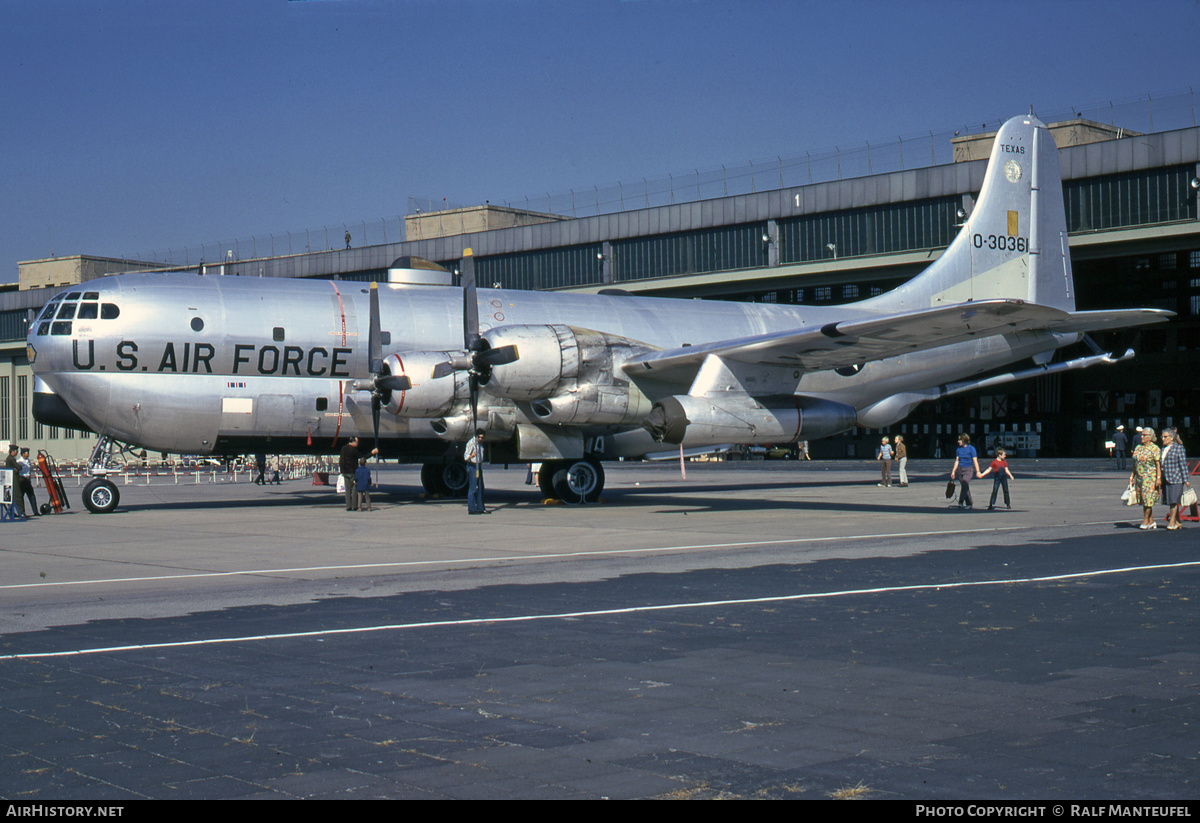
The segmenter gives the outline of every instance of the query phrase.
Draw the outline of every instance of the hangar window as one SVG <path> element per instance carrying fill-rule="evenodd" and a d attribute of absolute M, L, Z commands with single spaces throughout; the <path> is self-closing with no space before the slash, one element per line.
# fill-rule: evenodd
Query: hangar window
<path fill-rule="evenodd" d="M 101 319 L 116 319 L 119 315 L 119 308 L 116 304 L 105 303 L 101 305 Z"/>
<path fill-rule="evenodd" d="M 94 302 L 85 302 L 80 304 L 77 319 L 96 319 L 98 316 L 99 305 Z"/>

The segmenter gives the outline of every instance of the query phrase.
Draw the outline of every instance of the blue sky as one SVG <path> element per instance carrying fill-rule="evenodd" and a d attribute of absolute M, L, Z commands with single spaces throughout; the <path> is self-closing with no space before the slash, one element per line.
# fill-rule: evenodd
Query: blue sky
<path fill-rule="evenodd" d="M 389 218 L 406 213 L 409 196 L 460 204 L 501 201 L 702 169 L 991 121 L 1027 111 L 1061 111 L 1200 89 L 1196 37 L 1200 29 L 1200 3 L 1190 0 L 1147 2 L 829 2 L 642 0 L 611 2 L 516 0 L 204 0 L 0 0 L 0 283 L 16 280 L 17 261 L 65 254 L 132 255 L 141 251 Z"/>

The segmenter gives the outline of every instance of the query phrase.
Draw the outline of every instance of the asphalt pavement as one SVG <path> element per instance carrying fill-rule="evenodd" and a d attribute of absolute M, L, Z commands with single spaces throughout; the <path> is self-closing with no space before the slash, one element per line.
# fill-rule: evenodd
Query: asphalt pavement
<path fill-rule="evenodd" d="M 991 478 L 973 483 L 975 510 L 948 507 L 944 494 L 950 461 L 913 462 L 909 488 L 881 488 L 873 462 L 687 464 L 611 464 L 603 503 L 580 507 L 543 504 L 518 468 L 488 472 L 490 516 L 468 518 L 463 501 L 426 499 L 413 468 L 385 468 L 372 513 L 346 513 L 335 491 L 300 480 L 265 488 L 246 483 L 125 485 L 118 513 L 93 516 L 79 509 L 0 527 L 0 797 L 22 801 L 218 798 L 675 798 L 1164 800 L 1196 798 L 1200 769 L 1200 657 L 1197 645 L 1198 523 L 1178 532 L 1138 530 L 1140 511 L 1120 504 L 1125 477 L 1103 461 L 1013 461 L 1013 509 L 986 512 Z"/>

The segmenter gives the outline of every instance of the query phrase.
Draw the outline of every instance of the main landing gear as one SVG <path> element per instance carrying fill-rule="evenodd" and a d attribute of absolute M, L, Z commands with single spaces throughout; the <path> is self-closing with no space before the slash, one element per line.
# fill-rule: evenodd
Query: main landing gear
<path fill-rule="evenodd" d="M 565 460 L 553 460 L 543 462 L 538 477 L 540 489 L 544 498 L 558 499 L 571 505 L 597 503 L 603 490 L 605 477 L 602 465 L 597 459 L 588 457 L 579 459 Z"/>
<path fill-rule="evenodd" d="M 557 499 L 569 504 L 586 504 L 598 502 L 604 486 L 605 476 L 600 461 L 590 457 L 570 460 L 554 460 L 542 462 L 538 478 L 539 489 L 544 499 Z M 452 498 L 465 498 L 468 487 L 468 466 L 463 460 L 447 463 L 426 463 L 421 466 L 421 484 L 430 495 Z"/>
<path fill-rule="evenodd" d="M 468 468 L 466 462 L 459 460 L 448 463 L 427 463 L 422 465 L 421 474 L 421 482 L 426 491 L 431 495 L 454 498 L 461 498 L 466 496 L 468 487 Z"/>

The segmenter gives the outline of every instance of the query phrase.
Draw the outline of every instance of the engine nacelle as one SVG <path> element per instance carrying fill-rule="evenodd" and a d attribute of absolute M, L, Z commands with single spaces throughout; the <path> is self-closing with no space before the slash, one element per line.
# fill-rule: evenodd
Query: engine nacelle
<path fill-rule="evenodd" d="M 392 375 L 409 377 L 411 388 L 404 391 L 393 391 L 386 407 L 389 413 L 403 417 L 437 417 L 448 414 L 457 402 L 466 402 L 470 396 L 466 372 L 456 371 L 437 378 L 433 377 L 433 368 L 462 355 L 453 352 L 439 351 L 415 351 L 388 355 L 384 361 L 385 367 Z"/>
<path fill-rule="evenodd" d="M 767 403 L 745 396 L 715 399 L 678 395 L 657 401 L 642 425 L 658 441 L 689 448 L 730 443 L 774 443 L 826 437 L 854 428 L 856 420 L 855 408 L 846 404 L 810 397 L 773 398 Z"/>
<path fill-rule="evenodd" d="M 505 326 L 490 330 L 482 335 L 492 349 L 513 345 L 517 350 L 519 359 L 492 368 L 490 376 L 484 384 L 487 392 L 499 397 L 528 402 L 547 399 L 566 392 L 592 385 L 610 387 L 613 392 L 628 392 L 630 382 L 616 370 L 616 365 L 632 351 L 644 351 L 647 346 L 625 338 L 587 329 L 555 324 L 551 325 L 521 325 Z"/>
<path fill-rule="evenodd" d="M 510 345 L 517 346 L 518 359 L 511 363 L 495 366 L 485 386 L 490 394 L 515 400 L 529 401 L 547 398 L 557 393 L 565 380 L 572 380 L 578 377 L 580 368 L 580 346 L 571 328 L 564 325 L 512 325 L 490 330 L 482 335 L 492 349 Z"/>

